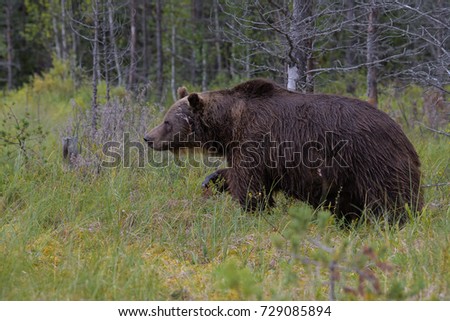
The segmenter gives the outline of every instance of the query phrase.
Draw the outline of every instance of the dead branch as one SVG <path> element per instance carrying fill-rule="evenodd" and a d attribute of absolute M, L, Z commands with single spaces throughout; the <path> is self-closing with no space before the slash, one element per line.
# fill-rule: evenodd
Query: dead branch
<path fill-rule="evenodd" d="M 431 128 L 420 122 L 415 122 L 417 123 L 426 129 L 427 129 L 438 134 L 444 135 L 445 136 L 450 137 L 450 133 L 443 131 Z"/>

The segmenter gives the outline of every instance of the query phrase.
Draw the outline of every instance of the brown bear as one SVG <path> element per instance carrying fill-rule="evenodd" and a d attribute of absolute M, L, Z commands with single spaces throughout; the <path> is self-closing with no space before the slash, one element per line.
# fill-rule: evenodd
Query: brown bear
<path fill-rule="evenodd" d="M 248 210 L 260 209 L 274 204 L 272 193 L 279 191 L 308 203 L 315 207 L 323 206 L 331 209 L 337 216 L 349 219 L 360 217 L 362 213 L 371 212 L 378 216 L 386 216 L 390 222 L 405 220 L 408 206 L 412 213 L 423 208 L 420 190 L 420 160 L 414 148 L 399 126 L 385 113 L 363 101 L 334 95 L 316 94 L 304 94 L 287 90 L 270 81 L 255 79 L 238 85 L 230 89 L 189 94 L 185 88 L 179 89 L 179 98 L 165 115 L 163 122 L 145 135 L 144 139 L 154 150 L 169 150 L 176 152 L 183 148 L 199 148 L 225 157 L 228 167 L 217 171 L 207 177 L 203 185 L 207 187 L 211 182 L 226 190 Z"/>

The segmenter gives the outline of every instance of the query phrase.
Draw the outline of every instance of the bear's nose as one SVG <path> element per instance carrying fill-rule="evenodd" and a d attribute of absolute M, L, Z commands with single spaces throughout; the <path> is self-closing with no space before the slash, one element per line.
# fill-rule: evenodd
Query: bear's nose
<path fill-rule="evenodd" d="M 147 135 L 145 135 L 143 139 L 144 139 L 144 141 L 148 143 L 150 145 L 154 144 L 153 143 L 153 138 L 151 136 Z"/>

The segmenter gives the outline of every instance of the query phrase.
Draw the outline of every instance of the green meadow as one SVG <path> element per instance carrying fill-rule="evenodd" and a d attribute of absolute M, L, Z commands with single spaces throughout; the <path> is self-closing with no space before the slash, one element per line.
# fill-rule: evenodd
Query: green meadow
<path fill-rule="evenodd" d="M 371 220 L 343 228 L 327 210 L 315 210 L 300 202 L 277 195 L 275 208 L 258 213 L 247 213 L 227 194 L 203 195 L 201 182 L 213 169 L 204 167 L 179 166 L 173 161 L 166 167 L 137 166 L 135 160 L 130 167 L 122 166 L 92 170 L 89 166 L 71 167 L 63 160 L 61 138 L 69 118 L 74 117 L 74 104 L 83 111 L 89 109 L 90 91 L 88 85 L 75 89 L 71 80 L 62 78 L 57 64 L 50 72 L 18 90 L 2 94 L 0 104 L 2 135 L 11 141 L 0 146 L 0 300 L 330 300 L 450 300 L 450 140 L 448 136 L 430 130 L 422 125 L 424 89 L 413 86 L 397 91 L 389 83 L 380 90 L 380 107 L 400 123 L 420 155 L 422 165 L 425 205 L 423 211 L 413 218 L 402 228 Z M 149 128 L 157 124 L 170 102 L 158 107 L 149 100 L 144 102 L 128 97 L 124 89 L 114 88 L 111 95 L 118 101 L 124 101 L 138 109 L 146 109 L 150 115 Z M 343 93 L 341 86 L 337 81 L 320 89 L 324 92 Z M 104 95 L 105 87 L 100 85 L 100 96 Z"/>

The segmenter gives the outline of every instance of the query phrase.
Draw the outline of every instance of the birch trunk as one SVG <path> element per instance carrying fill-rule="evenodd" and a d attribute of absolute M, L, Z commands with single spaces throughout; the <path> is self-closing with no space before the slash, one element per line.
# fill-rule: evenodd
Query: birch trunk
<path fill-rule="evenodd" d="M 115 37 L 114 21 L 113 16 L 113 9 L 112 0 L 108 0 L 108 12 L 109 34 L 109 40 L 112 47 L 113 54 L 116 72 L 117 74 L 118 84 L 120 87 L 123 83 L 121 68 L 119 60 L 119 56 Z"/>
<path fill-rule="evenodd" d="M 97 89 L 98 85 L 99 65 L 99 50 L 98 46 L 99 28 L 98 3 L 98 0 L 94 0 L 92 6 L 93 4 L 94 28 L 93 51 L 93 61 L 92 84 L 92 97 L 91 104 L 92 124 L 92 128 L 94 134 L 97 128 L 98 118 L 98 114 Z"/>
<path fill-rule="evenodd" d="M 110 78 L 109 71 L 110 71 L 109 64 L 110 66 L 109 59 L 109 54 L 110 56 L 109 48 L 107 40 L 107 28 L 106 19 L 107 11 L 103 9 L 103 23 L 102 34 L 103 52 L 104 74 L 105 81 L 106 85 L 106 92 L 105 97 L 107 102 L 109 102 L 110 98 Z"/>
<path fill-rule="evenodd" d="M 52 24 L 54 40 L 56 55 L 58 59 L 61 59 L 62 58 L 61 53 L 61 48 L 58 37 L 59 34 L 57 25 L 57 21 L 56 16 L 57 18 L 57 14 L 54 9 L 53 11 L 52 9 Z M 54 1 L 51 1 L 50 5 L 55 9 Z"/>
<path fill-rule="evenodd" d="M 131 33 L 130 46 L 130 64 L 128 84 L 128 88 L 132 88 L 134 84 L 135 79 L 136 65 L 136 11 L 135 0 L 130 0 L 130 13 L 131 17 L 130 22 Z"/>
<path fill-rule="evenodd" d="M 61 56 L 63 61 L 66 61 L 68 57 L 67 48 L 66 29 L 66 17 L 65 6 L 66 8 L 65 0 L 61 0 Z"/>
<path fill-rule="evenodd" d="M 312 0 L 293 0 L 293 10 L 290 34 L 289 53 L 288 52 L 289 60 L 287 72 L 288 74 L 288 79 L 287 86 L 289 90 L 297 90 L 311 92 L 313 89 L 313 81 L 312 74 L 308 76 L 308 71 L 313 69 L 312 44 L 312 36 L 311 23 L 307 19 L 311 17 L 312 13 Z"/>

